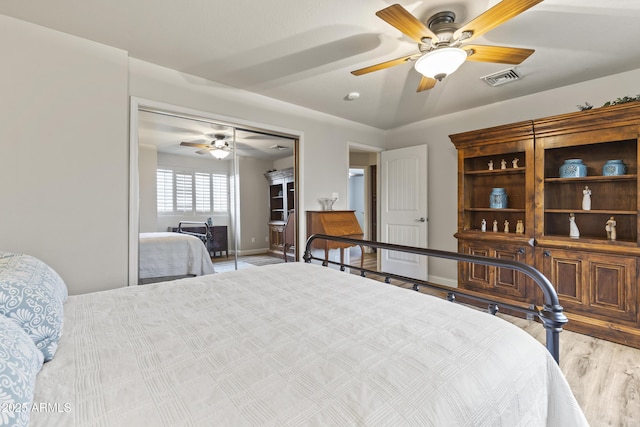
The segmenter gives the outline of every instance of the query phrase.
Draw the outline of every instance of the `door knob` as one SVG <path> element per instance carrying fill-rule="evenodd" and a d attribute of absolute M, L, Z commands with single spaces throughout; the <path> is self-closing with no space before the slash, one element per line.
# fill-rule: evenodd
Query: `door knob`
<path fill-rule="evenodd" d="M 422 217 L 416 220 L 419 222 L 426 222 L 426 218 L 424 217 Z"/>

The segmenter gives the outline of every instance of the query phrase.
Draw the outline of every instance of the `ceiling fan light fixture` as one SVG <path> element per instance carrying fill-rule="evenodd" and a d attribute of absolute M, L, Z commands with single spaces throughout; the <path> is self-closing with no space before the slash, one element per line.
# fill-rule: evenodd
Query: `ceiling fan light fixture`
<path fill-rule="evenodd" d="M 465 61 L 467 57 L 467 52 L 459 48 L 446 47 L 437 49 L 427 53 L 418 59 L 414 66 L 417 71 L 424 76 L 438 80 L 441 80 L 448 75 L 456 71 Z"/>
<path fill-rule="evenodd" d="M 221 149 L 212 149 L 214 150 L 210 150 L 210 154 L 215 158 L 219 160 L 226 158 L 229 154 L 229 151 Z"/>

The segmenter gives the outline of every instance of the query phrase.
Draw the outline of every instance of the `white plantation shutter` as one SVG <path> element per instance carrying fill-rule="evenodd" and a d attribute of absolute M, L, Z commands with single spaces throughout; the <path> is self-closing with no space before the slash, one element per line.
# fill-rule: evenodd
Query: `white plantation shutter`
<path fill-rule="evenodd" d="M 212 174 L 213 192 L 213 212 L 228 212 L 228 176 L 223 174 Z"/>
<path fill-rule="evenodd" d="M 195 184 L 195 202 L 196 212 L 205 212 L 203 213 L 211 212 L 211 183 L 210 174 L 204 173 L 196 172 L 194 176 Z"/>
<path fill-rule="evenodd" d="M 188 173 L 181 173 L 175 172 L 175 181 L 176 189 L 175 193 L 176 197 L 176 211 L 183 212 L 193 211 L 193 181 L 192 174 Z"/>
<path fill-rule="evenodd" d="M 174 208 L 173 207 L 173 171 L 165 169 L 157 169 L 157 211 L 160 213 L 168 213 L 173 212 Z"/>
<path fill-rule="evenodd" d="M 196 172 L 182 168 L 177 170 L 170 166 L 162 166 L 157 169 L 157 207 L 158 213 L 167 214 L 174 214 L 178 213 L 195 215 L 205 213 L 229 213 L 229 175 L 204 172 Z"/>

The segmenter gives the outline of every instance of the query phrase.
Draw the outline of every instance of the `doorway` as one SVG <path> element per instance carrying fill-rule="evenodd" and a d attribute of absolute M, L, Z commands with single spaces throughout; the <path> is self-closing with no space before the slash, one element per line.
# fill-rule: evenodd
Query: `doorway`
<path fill-rule="evenodd" d="M 349 168 L 348 204 L 348 210 L 353 210 L 357 220 L 360 226 L 363 231 L 367 228 L 365 222 L 364 213 L 365 215 L 365 197 L 366 193 L 365 170 L 364 168 Z"/>
<path fill-rule="evenodd" d="M 348 195 L 348 210 L 354 210 L 364 234 L 364 239 L 376 241 L 379 235 L 377 218 L 379 210 L 378 203 L 378 165 L 381 149 L 354 143 L 349 143 L 349 160 Z M 360 256 L 359 248 L 353 251 L 353 256 Z M 370 248 L 365 248 L 365 252 L 371 253 L 376 252 Z"/>

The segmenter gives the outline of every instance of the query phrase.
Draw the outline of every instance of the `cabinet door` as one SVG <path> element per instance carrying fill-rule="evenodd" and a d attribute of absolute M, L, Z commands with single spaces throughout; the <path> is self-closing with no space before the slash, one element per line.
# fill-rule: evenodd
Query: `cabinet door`
<path fill-rule="evenodd" d="M 502 268 L 470 263 L 460 263 L 461 277 L 462 281 L 461 286 L 465 288 L 482 291 L 488 291 L 496 295 L 513 297 L 519 300 L 527 300 L 527 285 L 529 281 L 524 274 L 508 268 Z M 468 254 L 489 257 L 511 260 L 526 263 L 528 257 L 532 256 L 531 248 L 519 245 L 478 243 L 471 241 L 462 241 L 460 251 Z"/>
<path fill-rule="evenodd" d="M 283 239 L 284 225 L 269 225 L 270 239 L 270 248 L 272 251 L 281 252 L 283 251 L 284 243 Z"/>
<path fill-rule="evenodd" d="M 637 290 L 636 275 L 637 261 L 635 257 L 596 254 L 596 253 L 541 248 L 542 256 L 542 271 L 549 279 L 557 290 L 561 303 L 568 312 L 575 311 L 610 320 L 624 320 L 632 322 L 637 322 Z"/>

